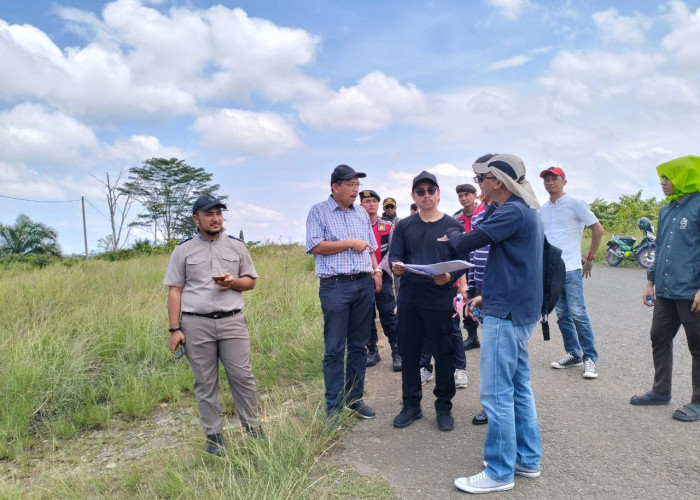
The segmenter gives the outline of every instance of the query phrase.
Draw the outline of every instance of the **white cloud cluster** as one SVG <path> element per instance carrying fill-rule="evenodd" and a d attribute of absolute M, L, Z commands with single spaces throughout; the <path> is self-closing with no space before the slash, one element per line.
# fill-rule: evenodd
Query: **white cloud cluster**
<path fill-rule="evenodd" d="M 527 7 L 531 6 L 530 0 L 488 0 L 488 3 L 499 10 L 504 17 L 514 20 L 518 18 Z"/>
<path fill-rule="evenodd" d="M 651 20 L 646 16 L 639 14 L 631 16 L 620 15 L 616 8 L 611 8 L 604 11 L 598 12 L 593 14 L 592 18 L 600 33 L 601 38 L 605 41 L 626 43 L 627 44 L 638 45 L 643 43 L 645 39 L 645 32 L 651 28 L 652 24 Z"/>

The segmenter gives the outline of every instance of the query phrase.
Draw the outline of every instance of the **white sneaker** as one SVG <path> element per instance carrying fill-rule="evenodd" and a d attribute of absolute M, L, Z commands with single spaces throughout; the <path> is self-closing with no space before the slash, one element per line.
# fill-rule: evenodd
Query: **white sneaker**
<path fill-rule="evenodd" d="M 583 378 L 592 379 L 598 377 L 598 373 L 595 361 L 590 358 L 588 358 L 583 361 L 584 367 Z"/>
<path fill-rule="evenodd" d="M 454 482 L 455 486 L 459 489 L 471 493 L 485 493 L 510 490 L 514 487 L 514 482 L 508 482 L 510 483 L 496 481 L 490 478 L 484 470 L 481 473 L 468 477 L 457 478 Z"/>
<path fill-rule="evenodd" d="M 426 367 L 421 367 L 420 370 L 421 384 L 424 385 L 433 378 L 433 373 L 425 368 Z"/>
<path fill-rule="evenodd" d="M 456 388 L 466 388 L 468 385 L 468 378 L 466 370 L 460 369 L 455 369 L 454 375 L 455 385 Z"/>

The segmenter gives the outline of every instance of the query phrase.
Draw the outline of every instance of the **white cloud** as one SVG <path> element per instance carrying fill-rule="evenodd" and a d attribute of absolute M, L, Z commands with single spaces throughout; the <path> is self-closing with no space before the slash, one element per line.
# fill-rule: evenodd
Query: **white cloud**
<path fill-rule="evenodd" d="M 164 146 L 157 137 L 150 135 L 138 135 L 136 134 L 129 137 L 115 140 L 114 143 L 106 148 L 107 154 L 113 158 L 128 162 L 135 162 L 139 164 L 144 160 L 155 157 L 166 158 L 182 158 L 188 156 L 179 147 Z"/>
<path fill-rule="evenodd" d="M 648 17 L 641 14 L 636 14 L 632 16 L 628 16 L 620 15 L 616 8 L 611 8 L 604 11 L 594 13 L 592 17 L 602 39 L 607 42 L 619 42 L 636 45 L 643 43 L 645 38 L 645 32 L 651 28 L 652 22 Z"/>
<path fill-rule="evenodd" d="M 292 149 L 299 148 L 302 144 L 292 126 L 282 117 L 276 114 L 268 112 L 259 113 L 250 111 L 234 109 L 220 109 L 220 110 L 204 114 L 198 117 L 192 127 L 203 139 L 206 144 L 226 151 L 263 156 L 273 156 L 282 154 Z"/>
<path fill-rule="evenodd" d="M 700 8 L 693 13 L 691 13 L 685 3 L 678 1 L 672 1 L 667 4 L 669 11 L 666 17 L 672 26 L 672 31 L 662 39 L 661 45 L 672 57 L 676 58 L 681 62 L 687 65 L 690 70 L 696 70 L 700 68 L 700 35 Z"/>
<path fill-rule="evenodd" d="M 518 18 L 525 9 L 531 5 L 530 0 L 488 0 L 488 3 L 499 10 L 504 17 L 514 20 Z"/>
<path fill-rule="evenodd" d="M 62 112 L 51 111 L 41 105 L 25 103 L 8 110 L 0 112 L 0 158 L 8 161 L 31 162 L 42 164 L 56 164 L 66 167 L 85 166 L 85 155 L 98 147 L 98 141 L 92 130 L 72 117 Z"/>
<path fill-rule="evenodd" d="M 532 60 L 532 56 L 523 55 L 519 55 L 504 59 L 496 62 L 488 66 L 487 71 L 491 71 L 510 68 L 521 66 L 528 63 Z"/>
<path fill-rule="evenodd" d="M 357 85 L 349 88 L 341 87 L 339 91 L 334 93 L 329 91 L 315 100 L 302 103 L 297 106 L 302 121 L 310 125 L 318 127 L 350 128 L 362 130 L 371 130 L 386 127 L 395 119 L 399 119 L 413 115 L 420 115 L 426 111 L 427 103 L 426 96 L 412 84 L 403 85 L 394 78 L 388 76 L 376 70 L 362 78 Z"/>

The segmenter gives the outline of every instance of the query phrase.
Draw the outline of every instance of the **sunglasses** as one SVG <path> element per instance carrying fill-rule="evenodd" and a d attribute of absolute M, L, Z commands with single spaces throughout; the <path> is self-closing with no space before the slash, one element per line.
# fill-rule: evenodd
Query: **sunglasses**
<path fill-rule="evenodd" d="M 473 178 L 473 181 L 476 183 L 484 183 L 482 182 L 486 179 L 496 179 L 496 177 L 494 176 L 488 176 L 485 174 L 478 174 L 477 176 Z"/>
<path fill-rule="evenodd" d="M 385 205 L 384 208 L 387 209 L 392 209 L 396 208 L 395 205 Z"/>
<path fill-rule="evenodd" d="M 426 189 L 424 188 L 418 188 L 413 191 L 417 196 L 422 197 L 426 195 L 426 191 L 428 195 L 434 195 L 437 191 L 438 187 L 432 186 Z"/>

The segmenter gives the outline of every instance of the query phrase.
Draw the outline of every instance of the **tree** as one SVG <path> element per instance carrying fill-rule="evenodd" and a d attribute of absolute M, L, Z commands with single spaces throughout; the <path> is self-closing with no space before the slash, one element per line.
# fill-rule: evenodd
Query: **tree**
<path fill-rule="evenodd" d="M 110 180 L 109 173 L 107 172 L 105 181 L 93 176 L 99 182 L 103 185 L 108 204 L 112 233 L 106 237 L 99 240 L 100 246 L 105 248 L 106 251 L 111 251 L 115 252 L 124 247 L 128 239 L 131 227 L 126 221 L 131 206 L 135 200 L 131 193 L 121 191 L 119 187 L 124 170 L 121 170 L 113 184 Z"/>
<path fill-rule="evenodd" d="M 56 230 L 42 223 L 34 222 L 26 215 L 20 214 L 17 218 L 14 226 L 8 225 L 0 224 L 0 255 L 21 254 L 41 254 L 61 256 L 61 252 L 60 247 L 57 241 L 58 235 Z"/>
<path fill-rule="evenodd" d="M 121 192 L 133 196 L 142 206 L 143 210 L 132 224 L 133 225 L 151 228 L 156 243 L 160 235 L 165 241 L 193 233 L 196 227 L 191 218 L 191 208 L 196 198 L 203 194 L 214 194 L 219 188 L 219 184 L 210 184 L 213 175 L 200 168 L 195 168 L 178 159 L 152 158 L 143 162 L 143 166 L 131 168 L 128 182 L 118 189 Z M 222 201 L 226 197 L 219 197 Z"/>
<path fill-rule="evenodd" d="M 590 205 L 590 207 L 608 233 L 627 234 L 633 235 L 637 230 L 637 223 L 639 217 L 646 216 L 653 222 L 657 220 L 660 209 L 665 204 L 664 200 L 658 200 L 654 198 L 643 200 L 641 196 L 642 191 L 638 191 L 635 195 L 624 195 L 620 196 L 618 201 L 608 202 L 597 197 Z"/>

